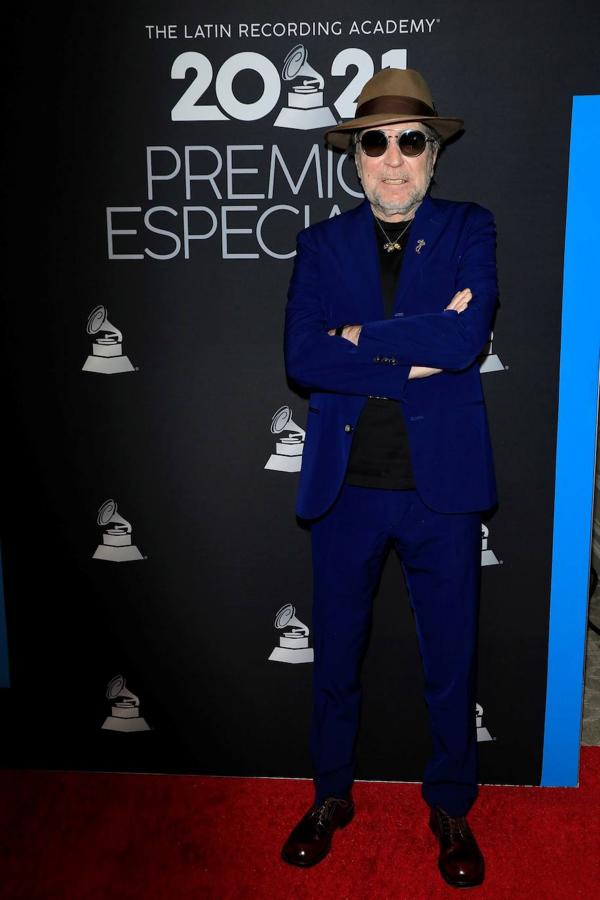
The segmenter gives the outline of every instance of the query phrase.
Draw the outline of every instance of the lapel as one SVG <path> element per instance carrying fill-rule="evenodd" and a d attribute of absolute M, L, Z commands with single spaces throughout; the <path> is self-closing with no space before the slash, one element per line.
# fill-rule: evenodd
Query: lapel
<path fill-rule="evenodd" d="M 383 319 L 384 313 L 378 251 L 372 214 L 369 202 L 365 199 L 361 204 L 352 211 L 353 215 L 344 218 L 345 232 L 343 239 L 344 253 L 342 263 L 344 269 L 350 276 L 352 287 L 352 297 L 356 299 L 357 321 L 373 321 Z"/>
<path fill-rule="evenodd" d="M 427 194 L 417 212 L 412 226 L 410 230 L 410 237 L 405 249 L 401 272 L 396 291 L 394 306 L 395 311 L 403 306 L 410 291 L 416 280 L 421 274 L 432 255 L 434 247 L 442 232 L 444 225 L 444 216 L 437 203 Z"/>
<path fill-rule="evenodd" d="M 352 284 L 352 296 L 355 301 L 357 321 L 376 321 L 384 318 L 384 310 L 378 250 L 373 221 L 373 215 L 369 203 L 366 199 L 348 215 L 343 217 L 344 229 L 341 244 L 344 248 L 343 267 L 350 276 Z M 426 265 L 443 231 L 445 216 L 435 201 L 427 194 L 416 213 L 405 252 L 399 280 L 396 290 L 394 309 L 402 308 L 411 289 Z"/>

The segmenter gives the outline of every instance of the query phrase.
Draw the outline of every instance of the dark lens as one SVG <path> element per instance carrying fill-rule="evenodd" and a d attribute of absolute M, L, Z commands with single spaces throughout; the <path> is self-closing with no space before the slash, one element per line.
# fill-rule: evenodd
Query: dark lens
<path fill-rule="evenodd" d="M 403 155 L 409 157 L 416 157 L 423 153 L 426 145 L 426 135 L 422 132 L 417 130 L 403 132 L 399 138 L 399 146 Z"/>
<path fill-rule="evenodd" d="M 387 138 L 383 131 L 373 130 L 364 133 L 360 140 L 361 145 L 366 155 L 372 157 L 377 157 L 381 156 L 386 152 L 387 146 Z"/>

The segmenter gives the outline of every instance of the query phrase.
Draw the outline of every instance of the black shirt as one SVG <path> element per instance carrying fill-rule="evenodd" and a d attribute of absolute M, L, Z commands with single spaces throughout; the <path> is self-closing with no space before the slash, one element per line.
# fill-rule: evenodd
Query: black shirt
<path fill-rule="evenodd" d="M 359 486 L 392 489 L 415 489 L 406 426 L 400 402 L 383 398 L 369 397 L 361 414 L 354 433 L 346 475 L 346 483 Z M 406 222 L 392 226 L 382 221 L 383 232 L 374 217 L 373 222 L 377 238 L 385 318 L 393 316 L 394 297 L 401 269 L 404 251 L 411 231 L 411 225 L 405 230 Z M 401 250 L 385 251 L 384 246 L 389 240 L 399 240 Z"/>

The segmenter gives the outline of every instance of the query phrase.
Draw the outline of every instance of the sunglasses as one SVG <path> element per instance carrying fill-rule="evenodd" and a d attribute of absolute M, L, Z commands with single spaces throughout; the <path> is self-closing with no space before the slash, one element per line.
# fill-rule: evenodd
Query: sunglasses
<path fill-rule="evenodd" d="M 424 152 L 427 142 L 436 143 L 435 139 L 427 137 L 425 133 L 419 130 L 407 130 L 394 136 L 398 147 L 403 156 L 412 158 L 420 156 Z M 389 139 L 385 132 L 378 130 L 369 130 L 356 140 L 361 146 L 363 152 L 368 156 L 374 158 L 383 156 L 389 147 Z"/>

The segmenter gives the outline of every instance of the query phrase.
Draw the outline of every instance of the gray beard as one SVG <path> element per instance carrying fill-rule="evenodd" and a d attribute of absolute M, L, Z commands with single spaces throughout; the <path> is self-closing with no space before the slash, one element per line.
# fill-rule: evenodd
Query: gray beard
<path fill-rule="evenodd" d="M 422 201 L 427 192 L 427 188 L 424 192 L 414 190 L 409 196 L 404 204 L 400 206 L 382 201 L 377 191 L 369 193 L 365 192 L 367 198 L 372 205 L 385 216 L 403 215 L 415 210 Z"/>

